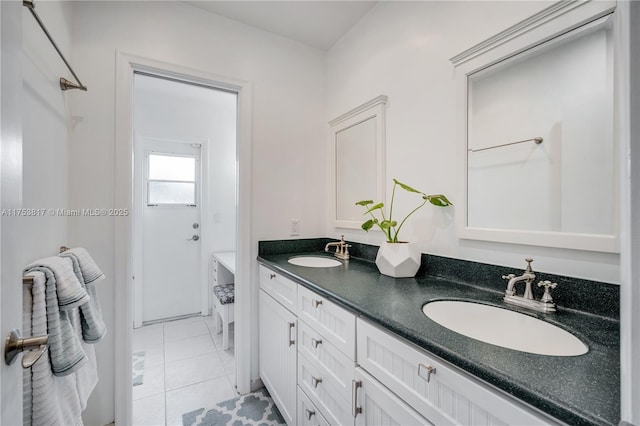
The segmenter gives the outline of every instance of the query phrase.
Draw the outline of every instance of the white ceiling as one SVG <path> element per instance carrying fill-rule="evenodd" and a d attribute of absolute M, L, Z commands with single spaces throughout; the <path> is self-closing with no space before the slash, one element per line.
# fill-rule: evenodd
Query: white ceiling
<path fill-rule="evenodd" d="M 211 12 L 300 42 L 313 47 L 326 51 L 339 39 L 361 18 L 372 8 L 376 5 L 378 1 L 348 1 L 320 0 L 286 1 L 185 1 L 189 4 Z"/>

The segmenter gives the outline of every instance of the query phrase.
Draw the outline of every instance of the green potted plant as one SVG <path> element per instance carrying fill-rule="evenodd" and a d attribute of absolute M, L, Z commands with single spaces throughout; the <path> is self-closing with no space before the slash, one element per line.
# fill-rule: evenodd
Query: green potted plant
<path fill-rule="evenodd" d="M 376 264 L 382 274 L 398 278 L 415 276 L 420 266 L 421 254 L 413 244 L 399 240 L 399 233 L 408 218 L 421 208 L 428 202 L 435 206 L 444 207 L 453 205 L 445 195 L 439 194 L 428 195 L 393 178 L 394 184 L 388 214 L 385 214 L 383 202 L 376 203 L 372 200 L 363 200 L 355 203 L 366 208 L 364 215 L 371 216 L 360 227 L 367 232 L 375 226 L 379 227 L 385 235 L 386 241 L 381 245 L 376 258 Z M 420 194 L 421 201 L 419 205 L 412 210 L 398 222 L 394 217 L 394 203 L 396 192 L 398 187 L 410 193 Z"/>

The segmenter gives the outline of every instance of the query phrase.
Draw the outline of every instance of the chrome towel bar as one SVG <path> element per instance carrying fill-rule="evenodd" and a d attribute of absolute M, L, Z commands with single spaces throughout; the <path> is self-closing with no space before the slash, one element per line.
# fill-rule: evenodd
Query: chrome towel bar
<path fill-rule="evenodd" d="M 74 71 L 60 50 L 35 10 L 35 6 L 32 0 L 23 0 L 23 6 L 27 7 L 59 55 L 75 79 L 77 84 L 70 81 L 61 76 L 60 81 L 60 88 L 64 91 L 71 89 L 79 89 L 83 91 L 87 91 L 87 87 L 82 84 Z"/>

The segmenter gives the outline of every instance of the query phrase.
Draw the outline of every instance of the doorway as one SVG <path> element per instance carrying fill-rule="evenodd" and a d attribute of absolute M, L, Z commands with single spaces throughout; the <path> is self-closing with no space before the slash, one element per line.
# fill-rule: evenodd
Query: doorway
<path fill-rule="evenodd" d="M 201 252 L 200 218 L 201 214 L 201 192 L 207 192 L 207 187 L 201 180 L 201 143 L 182 140 L 178 142 L 137 135 L 135 140 L 136 150 L 136 168 L 134 172 L 135 186 L 136 222 L 140 223 L 141 235 L 136 239 L 140 245 L 136 278 L 136 318 L 141 318 L 143 324 L 199 314 L 202 309 L 200 301 L 202 282 L 200 274 Z M 208 314 L 207 308 L 202 314 Z"/>
<path fill-rule="evenodd" d="M 208 270 L 212 253 L 236 251 L 236 172 L 237 93 L 206 85 L 153 73 L 135 71 L 133 75 L 133 194 L 132 265 L 134 294 L 132 347 L 134 376 L 132 399 L 134 423 L 173 423 L 189 412 L 203 408 L 200 399 L 211 401 L 228 399 L 235 395 L 235 371 L 234 346 L 224 351 L 221 336 L 216 331 L 212 311 L 212 295 Z"/>

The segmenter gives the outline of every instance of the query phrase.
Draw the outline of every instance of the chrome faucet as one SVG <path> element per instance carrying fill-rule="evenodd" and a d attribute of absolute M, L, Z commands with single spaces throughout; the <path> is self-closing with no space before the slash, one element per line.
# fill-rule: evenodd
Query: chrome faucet
<path fill-rule="evenodd" d="M 508 284 L 503 299 L 505 303 L 527 308 L 540 312 L 549 313 L 556 312 L 556 306 L 550 294 L 550 289 L 556 288 L 557 284 L 546 280 L 538 283 L 538 287 L 545 287 L 545 291 L 540 301 L 535 300 L 532 290 L 532 284 L 536 277 L 531 267 L 532 258 L 526 258 L 527 265 L 523 274 L 519 276 L 513 274 L 503 275 L 502 278 L 508 280 Z M 521 281 L 525 281 L 525 290 L 522 296 L 516 295 L 516 284 Z"/>
<path fill-rule="evenodd" d="M 338 242 L 327 243 L 325 247 L 325 252 L 328 252 L 330 247 L 336 246 L 336 250 L 334 254 L 336 257 L 344 260 L 348 260 L 350 256 L 348 249 L 352 245 L 347 244 L 344 239 L 344 235 L 342 235 L 340 241 Z"/>

